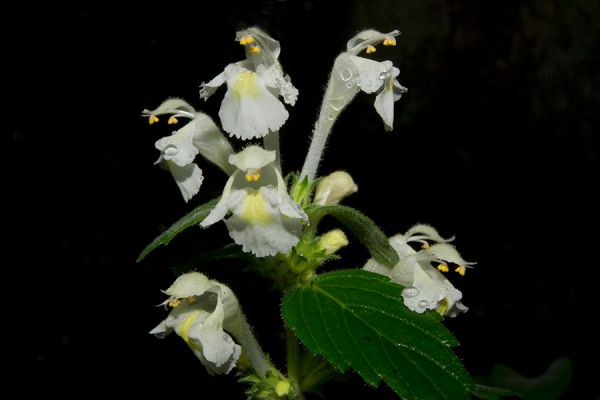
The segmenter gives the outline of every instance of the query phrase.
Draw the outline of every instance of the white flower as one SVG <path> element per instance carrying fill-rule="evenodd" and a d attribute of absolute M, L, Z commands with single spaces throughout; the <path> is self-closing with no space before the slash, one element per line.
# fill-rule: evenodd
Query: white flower
<path fill-rule="evenodd" d="M 405 287 L 402 293 L 405 305 L 410 309 L 416 312 L 421 313 L 427 310 L 436 309 L 440 314 L 453 317 L 469 309 L 461 303 L 462 293 L 453 286 L 440 271 L 448 272 L 449 268 L 447 262 L 457 265 L 456 272 L 463 276 L 466 268 L 473 264 L 465 261 L 451 244 L 446 243 L 452 239 L 443 239 L 435 229 L 427 225 L 415 225 L 403 235 L 399 234 L 390 238 L 390 244 L 396 251 L 400 260 L 392 269 L 377 263 L 374 259 L 370 259 L 365 265 L 363 269 L 390 277 L 391 280 Z M 408 243 L 420 243 L 422 248 L 418 251 L 414 250 Z M 437 269 L 431 265 L 432 261 L 437 263 Z M 430 246 L 429 242 L 436 243 Z"/>
<path fill-rule="evenodd" d="M 321 206 L 337 204 L 346 197 L 358 190 L 357 186 L 350 175 L 343 171 L 335 171 L 320 181 L 315 192 L 314 203 Z"/>
<path fill-rule="evenodd" d="M 233 136 L 243 139 L 260 138 L 265 136 L 270 132 L 279 130 L 290 115 L 277 97 L 282 96 L 285 102 L 293 106 L 297 100 L 298 91 L 291 83 L 289 76 L 284 74 L 280 64 L 277 60 L 280 52 L 280 43 L 258 28 L 252 27 L 236 33 L 236 40 L 245 46 L 247 59 L 227 66 L 222 73 L 209 82 L 201 85 L 200 96 L 205 99 L 209 98 L 222 84 L 227 83 L 227 91 L 221 105 L 219 115 L 224 130 Z"/>
<path fill-rule="evenodd" d="M 207 227 L 225 218 L 226 214 L 231 211 L 233 215 L 225 221 L 229 231 L 230 235 L 237 244 L 242 246 L 244 252 L 251 252 L 258 257 L 272 256 L 279 253 L 286 253 L 298 242 L 303 220 L 307 221 L 307 217 L 298 205 L 288 195 L 285 184 L 278 169 L 273 167 L 272 162 L 276 159 L 275 151 L 268 151 L 256 146 L 250 146 L 239 153 L 231 155 L 229 159 L 230 163 L 239 169 L 231 175 L 227 182 L 220 200 L 200 226 Z"/>
<path fill-rule="evenodd" d="M 395 36 L 399 35 L 399 31 L 393 31 L 385 34 L 374 30 L 367 30 L 359 33 L 347 43 L 347 51 L 338 56 L 335 63 L 330 84 L 334 83 L 336 93 L 332 96 L 332 108 L 345 107 L 360 90 L 366 93 L 377 93 L 374 104 L 376 110 L 383 120 L 386 130 L 391 130 L 393 126 L 394 112 L 394 102 L 400 99 L 403 93 L 407 91 L 396 79 L 400 72 L 398 68 L 394 67 L 391 61 L 378 62 L 358 55 L 363 49 L 368 55 L 374 52 L 378 43 L 395 46 L 396 42 Z"/>
<path fill-rule="evenodd" d="M 156 163 L 170 170 L 186 202 L 194 196 L 199 190 L 203 180 L 202 170 L 193 162 L 198 153 L 217 165 L 227 173 L 232 173 L 232 166 L 226 161 L 233 150 L 229 142 L 210 118 L 205 113 L 197 112 L 184 100 L 173 98 L 165 101 L 155 110 L 144 110 L 143 115 L 148 117 L 150 124 L 158 122 L 158 115 L 171 114 L 167 124 L 173 125 L 179 123 L 178 118 L 189 118 L 189 122 L 171 135 L 160 139 L 156 142 L 155 146 L 161 153 Z"/>
<path fill-rule="evenodd" d="M 241 353 L 241 348 L 226 331 L 230 325 L 235 328 L 241 315 L 237 300 L 229 288 L 215 281 L 210 280 L 200 273 L 195 272 L 181 275 L 164 293 L 171 297 L 164 303 L 173 308 L 168 317 L 150 332 L 158 337 L 163 338 L 173 331 L 185 341 L 210 374 L 227 374 L 234 368 Z"/>

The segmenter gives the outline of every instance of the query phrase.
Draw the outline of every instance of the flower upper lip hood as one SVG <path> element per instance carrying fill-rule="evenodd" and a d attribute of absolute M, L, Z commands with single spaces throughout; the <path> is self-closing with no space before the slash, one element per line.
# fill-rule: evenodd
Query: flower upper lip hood
<path fill-rule="evenodd" d="M 289 114 L 277 96 L 281 96 L 287 104 L 294 105 L 298 95 L 298 91 L 291 83 L 289 76 L 284 74 L 278 59 L 280 52 L 279 42 L 268 35 L 257 27 L 252 27 L 236 33 L 236 40 L 245 47 L 246 59 L 226 66 L 224 71 L 211 80 L 201 85 L 200 96 L 206 100 L 223 84 L 227 83 L 227 91 L 221 104 L 219 115 L 224 130 L 231 135 L 245 140 L 255 138 L 262 138 L 270 132 L 277 132 L 288 118 Z"/>

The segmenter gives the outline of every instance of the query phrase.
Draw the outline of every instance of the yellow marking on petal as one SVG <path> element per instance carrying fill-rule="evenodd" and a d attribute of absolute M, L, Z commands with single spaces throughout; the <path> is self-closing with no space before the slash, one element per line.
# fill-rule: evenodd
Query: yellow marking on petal
<path fill-rule="evenodd" d="M 182 302 L 178 299 L 172 298 L 174 299 L 170 299 L 167 304 L 169 305 L 167 306 L 174 308 L 178 307 L 181 303 Z"/>
<path fill-rule="evenodd" d="M 424 243 L 421 245 L 421 249 L 425 250 L 429 248 L 430 247 L 428 243 Z"/>
<path fill-rule="evenodd" d="M 245 176 L 246 181 L 249 182 L 256 182 L 260 179 L 261 175 L 261 170 L 259 169 L 252 169 L 248 170 Z"/>
<path fill-rule="evenodd" d="M 449 268 L 447 264 L 440 263 L 439 265 L 438 263 L 437 269 L 442 272 L 448 272 L 449 270 Z"/>
<path fill-rule="evenodd" d="M 198 347 L 195 343 L 190 341 L 189 335 L 189 331 L 194 322 L 195 322 L 201 313 L 198 311 L 197 311 L 191 313 L 184 321 L 176 331 L 176 332 L 191 348 Z"/>
<path fill-rule="evenodd" d="M 256 97 L 258 93 L 258 89 L 256 79 L 256 73 L 252 71 L 246 71 L 239 74 L 234 84 L 232 89 L 233 93 L 238 99 L 244 96 Z"/>
<path fill-rule="evenodd" d="M 259 191 L 254 191 L 247 194 L 246 198 L 244 200 L 243 211 L 240 216 L 244 220 L 251 224 L 261 224 L 265 225 L 270 223 L 272 219 L 272 215 L 268 211 L 264 199 L 262 195 Z"/>
<path fill-rule="evenodd" d="M 396 46 L 396 39 L 393 37 L 388 37 L 383 41 L 383 45 L 386 46 Z"/>
<path fill-rule="evenodd" d="M 249 51 L 253 54 L 259 54 L 261 50 L 260 49 L 258 46 L 253 46 L 249 48 Z"/>
<path fill-rule="evenodd" d="M 148 121 L 150 125 L 154 125 L 152 124 L 159 122 L 159 118 L 154 115 L 150 115 Z"/>
<path fill-rule="evenodd" d="M 176 124 L 178 123 L 178 119 L 176 118 L 177 117 L 171 116 L 168 121 L 168 124 L 171 125 Z"/>
<path fill-rule="evenodd" d="M 437 310 L 438 313 L 443 316 L 448 310 L 449 306 L 449 303 L 447 298 L 443 298 L 439 303 Z"/>
<path fill-rule="evenodd" d="M 371 45 L 369 45 L 366 50 L 366 54 L 371 54 L 375 52 L 376 52 L 376 47 L 375 47 Z"/>
<path fill-rule="evenodd" d="M 466 270 L 466 268 L 462 266 L 458 266 L 455 270 L 455 272 L 459 273 L 461 276 L 465 276 Z"/>
<path fill-rule="evenodd" d="M 188 304 L 192 304 L 196 302 L 196 297 L 194 296 L 190 296 L 186 298 L 186 300 Z"/>
<path fill-rule="evenodd" d="M 280 397 L 286 396 L 290 391 L 291 386 L 288 380 L 280 380 L 275 386 L 275 393 Z"/>

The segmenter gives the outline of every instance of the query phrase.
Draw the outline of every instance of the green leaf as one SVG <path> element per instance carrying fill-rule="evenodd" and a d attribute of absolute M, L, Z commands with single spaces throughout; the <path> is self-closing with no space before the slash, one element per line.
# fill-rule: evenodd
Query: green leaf
<path fill-rule="evenodd" d="M 392 248 L 386 235 L 371 219 L 360 212 L 350 207 L 339 205 L 329 205 L 316 208 L 309 211 L 311 221 L 318 221 L 326 215 L 331 215 L 344 225 L 369 251 L 372 257 L 378 262 L 389 267 L 393 267 L 398 263 L 399 258 L 395 250 Z"/>
<path fill-rule="evenodd" d="M 506 389 L 478 384 L 475 384 L 473 390 L 472 394 L 476 397 L 483 400 L 500 400 L 505 397 L 517 398 L 521 398 L 521 396 L 507 389 Z"/>
<path fill-rule="evenodd" d="M 297 288 L 287 293 L 283 300 L 282 309 L 285 322 L 309 350 L 324 357 L 343 373 L 351 367 L 369 384 L 375 387 L 383 380 L 403 399 L 469 399 L 473 381 L 451 349 L 459 343 L 441 323 L 441 317 L 435 312 L 417 314 L 404 306 L 401 294 L 403 287 L 390 282 L 387 277 L 361 270 L 342 270 L 321 275 L 313 281 L 311 286 Z"/>
<path fill-rule="evenodd" d="M 572 379 L 573 369 L 572 362 L 567 358 L 559 358 L 554 361 L 542 375 L 532 378 L 524 376 L 516 371 L 504 365 L 500 364 L 495 365 L 492 371 L 491 376 L 487 378 L 481 377 L 477 380 L 483 383 L 508 389 L 525 400 L 553 400 L 561 398 L 561 396 L 568 388 Z"/>
<path fill-rule="evenodd" d="M 142 261 L 149 253 L 159 246 L 166 245 L 181 232 L 194 225 L 198 224 L 204 220 L 210 212 L 213 207 L 218 203 L 219 197 L 212 200 L 197 207 L 166 230 L 157 237 L 141 252 L 136 261 L 138 263 Z"/>

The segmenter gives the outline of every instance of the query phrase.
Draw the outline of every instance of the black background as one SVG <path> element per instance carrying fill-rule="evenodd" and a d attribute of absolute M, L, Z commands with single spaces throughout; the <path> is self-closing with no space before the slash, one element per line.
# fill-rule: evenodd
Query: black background
<path fill-rule="evenodd" d="M 485 375 L 500 361 L 531 377 L 542 373 L 552 360 L 566 355 L 574 362 L 574 381 L 565 398 L 587 398 L 598 393 L 593 376 L 598 332 L 591 326 L 598 310 L 597 216 L 599 75 L 597 6 L 584 1 L 483 2 L 473 1 L 352 1 L 339 3 L 310 1 L 184 2 L 82 2 L 75 6 L 23 6 L 5 11 L 4 33 L 8 84 L 4 93 L 10 107 L 3 117 L 10 154 L 5 168 L 10 236 L 8 271 L 18 275 L 5 281 L 6 288 L 17 287 L 16 328 L 22 341 L 15 348 L 20 360 L 37 360 L 80 371 L 93 390 L 150 396 L 171 395 L 240 398 L 242 391 L 231 376 L 210 378 L 180 339 L 157 340 L 146 333 L 166 315 L 156 304 L 164 300 L 160 290 L 172 283 L 172 264 L 198 251 L 212 249 L 229 241 L 223 223 L 205 232 L 193 229 L 140 264 L 134 264 L 138 252 L 162 230 L 197 205 L 219 194 L 226 178 L 217 168 L 200 162 L 206 178 L 201 193 L 185 205 L 170 175 L 152 164 L 158 156 L 153 143 L 171 131 L 164 123 L 150 127 L 139 113 L 170 96 L 181 97 L 216 118 L 222 91 L 205 103 L 198 99 L 198 86 L 244 56 L 234 31 L 257 23 L 282 43 L 281 63 L 301 95 L 281 133 L 284 170 L 300 170 L 332 60 L 358 30 L 369 27 L 384 31 L 401 29 L 397 48 L 380 48 L 374 58 L 392 60 L 401 70 L 400 81 L 410 90 L 396 105 L 395 131 L 385 133 L 370 96 L 361 93 L 337 122 L 320 169 L 322 174 L 343 168 L 352 174 L 360 188 L 346 203 L 367 212 L 390 236 L 420 222 L 433 224 L 445 236 L 454 235 L 464 257 L 479 264 L 464 277 L 450 275 L 471 311 L 447 323 L 463 344 L 457 351 L 472 374 Z M 265 349 L 283 369 L 283 347 L 277 292 L 233 262 L 198 266 L 200 270 L 234 288 Z M 374 393 L 355 377 L 331 387 L 325 393 L 332 398 L 350 393 L 363 398 Z M 342 253 L 346 261 L 325 268 L 362 266 L 368 254 L 356 244 Z M 72 386 L 66 374 L 54 386 L 66 391 Z M 391 390 L 378 388 L 377 397 L 392 398 Z"/>

